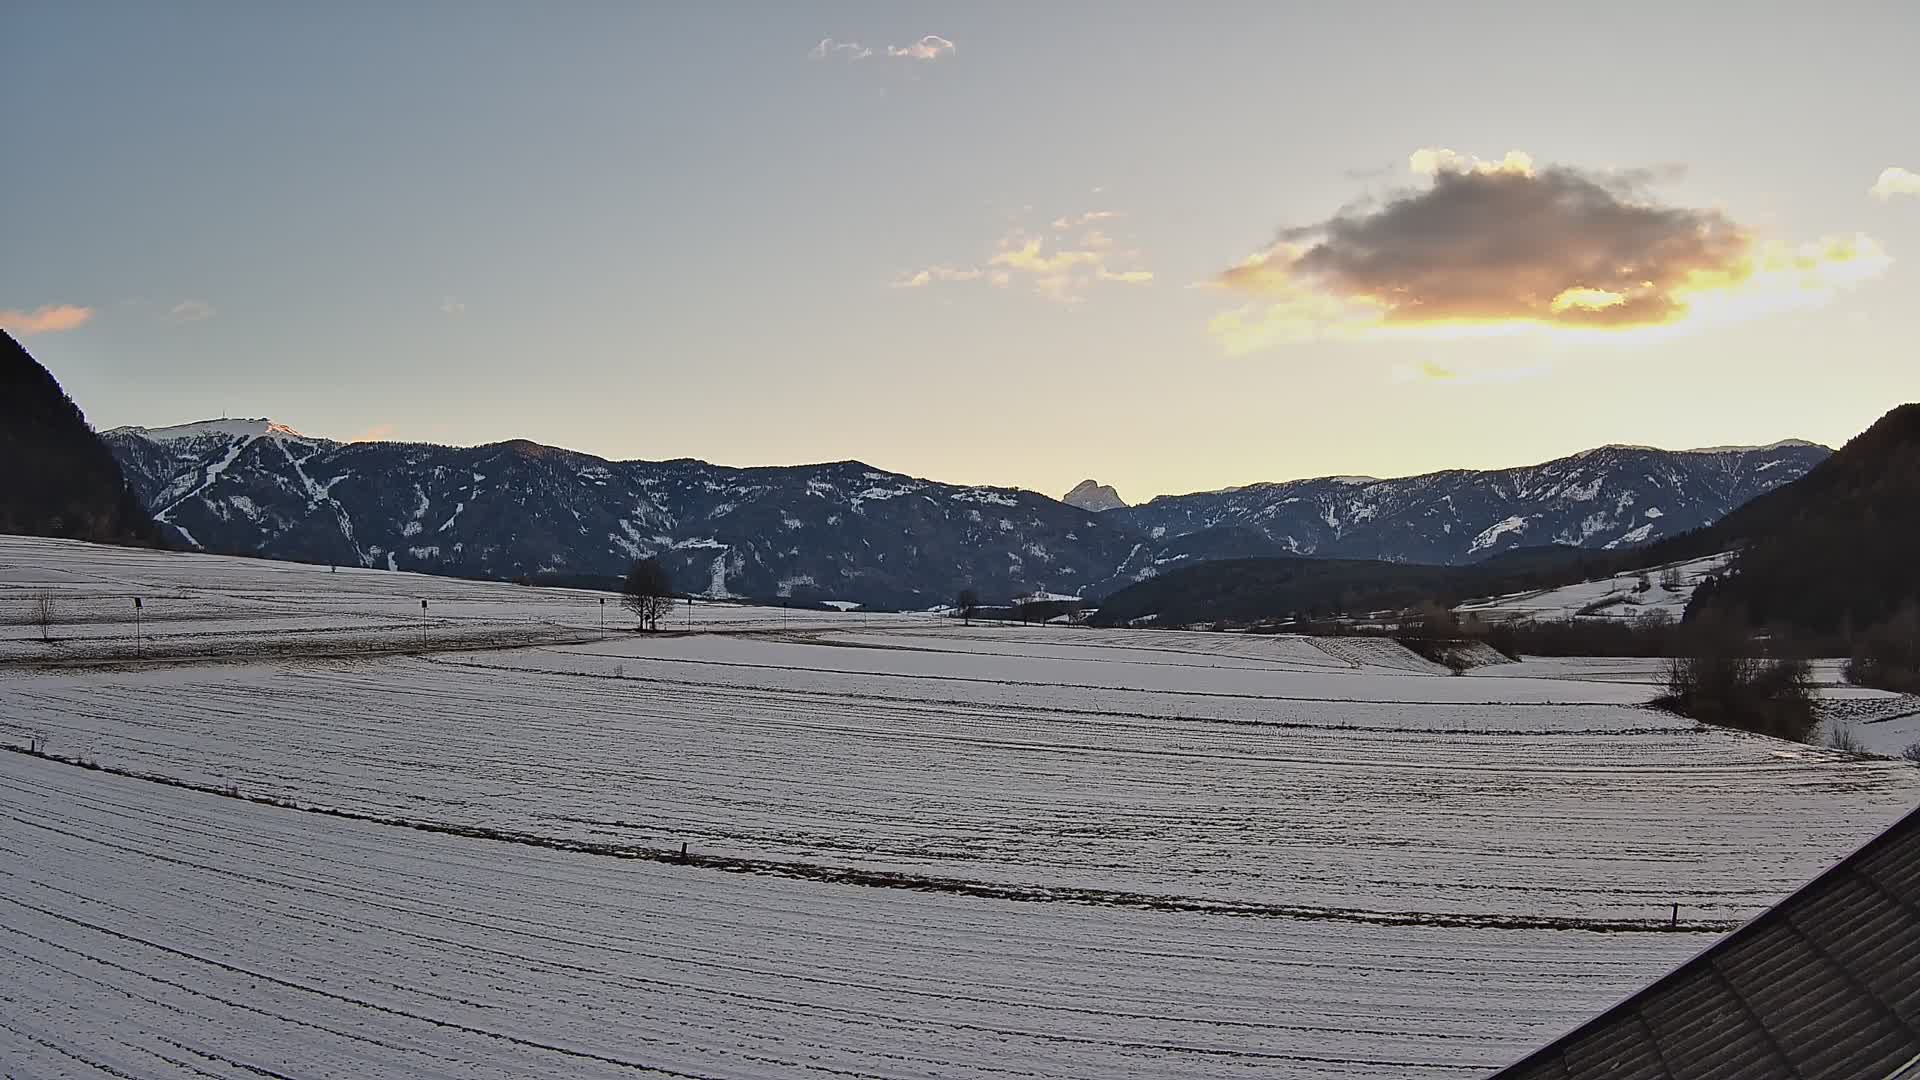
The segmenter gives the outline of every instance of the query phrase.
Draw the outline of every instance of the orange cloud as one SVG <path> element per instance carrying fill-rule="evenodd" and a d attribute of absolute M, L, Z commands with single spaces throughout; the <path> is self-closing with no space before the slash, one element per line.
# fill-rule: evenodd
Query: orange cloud
<path fill-rule="evenodd" d="M 1209 329 L 1232 354 L 1305 340 L 1410 335 L 1452 337 L 1544 329 L 1581 332 L 1661 329 L 1824 301 L 1835 289 L 1881 272 L 1889 260 L 1869 237 L 1845 237 L 1794 248 L 1763 242 L 1722 212 L 1664 206 L 1645 193 L 1648 174 L 1593 174 L 1565 167 L 1536 168 L 1531 158 L 1517 151 L 1490 163 L 1441 149 L 1416 151 L 1408 161 L 1413 173 L 1430 177 L 1430 185 L 1346 210 L 1316 225 L 1284 230 L 1275 244 L 1217 274 L 1212 285 L 1261 298 L 1214 318 Z"/>
<path fill-rule="evenodd" d="M 95 312 L 92 308 L 67 304 L 42 306 L 30 312 L 11 309 L 0 310 L 0 328 L 22 336 L 71 330 L 89 321 Z"/>

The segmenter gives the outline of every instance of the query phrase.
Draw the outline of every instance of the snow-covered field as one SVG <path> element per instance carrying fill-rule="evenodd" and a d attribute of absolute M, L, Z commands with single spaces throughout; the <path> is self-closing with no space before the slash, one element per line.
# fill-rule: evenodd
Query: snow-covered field
<path fill-rule="evenodd" d="M 106 547 L 61 540 L 0 536 L 0 659 L 54 663 L 119 658 L 348 655 L 463 645 L 474 646 L 584 640 L 634 624 L 613 595 L 590 591 L 465 581 L 413 573 Z M 704 601 L 674 606 L 662 628 L 672 631 L 698 631 L 887 626 L 925 622 L 924 617 L 765 608 Z M 39 599 L 47 599 L 52 619 L 44 635 L 34 616 Z"/>
<path fill-rule="evenodd" d="M 1679 621 L 1698 583 L 1725 567 L 1732 554 L 1723 553 L 1637 572 L 1627 573 L 1547 590 L 1539 590 L 1469 601 L 1454 610 L 1492 621 L 1519 619 L 1561 620 L 1577 618 L 1630 619 L 1656 615 Z M 1643 577 L 1649 586 L 1643 590 L 1640 586 Z"/>
<path fill-rule="evenodd" d="M 1640 707 L 1652 688 L 1606 662 L 1527 662 L 1453 679 L 1387 641 L 951 624 L 948 620 L 701 605 L 708 633 L 600 634 L 595 594 L 0 538 L 0 607 L 46 591 L 73 613 L 138 589 L 173 606 L 164 660 L 104 652 L 110 622 L 60 622 L 48 647 L 29 624 L 0 625 L 0 743 L 41 751 L 0 755 L 0 1071 L 22 1075 L 1112 1077 L 1469 1077 L 1517 1056 L 1680 962 L 1920 802 L 1920 768 L 1713 731 Z M 248 642 L 281 632 L 363 639 L 388 622 L 425 635 L 411 651 L 253 650 Z M 540 644 L 458 636 L 543 626 Z"/>

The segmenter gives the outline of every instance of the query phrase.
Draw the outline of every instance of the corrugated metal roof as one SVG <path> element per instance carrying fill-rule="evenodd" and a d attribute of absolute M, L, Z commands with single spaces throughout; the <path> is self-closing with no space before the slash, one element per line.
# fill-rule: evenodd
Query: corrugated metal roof
<path fill-rule="evenodd" d="M 1920 867 L 1920 810 L 1914 811 L 1821 876 L 1658 981 L 1560 1039 L 1494 1075 L 1497 1080 L 1886 1080 L 1920 1074 Z"/>

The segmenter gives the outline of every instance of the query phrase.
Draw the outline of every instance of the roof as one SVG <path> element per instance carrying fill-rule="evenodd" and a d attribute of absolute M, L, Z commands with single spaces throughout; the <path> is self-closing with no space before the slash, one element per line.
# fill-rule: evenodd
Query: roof
<path fill-rule="evenodd" d="M 1920 1076 L 1920 814 L 1919 808 L 1798 891 L 1644 990 L 1494 1076 L 1498 1080 L 1844 1080 L 1885 1080 Z"/>

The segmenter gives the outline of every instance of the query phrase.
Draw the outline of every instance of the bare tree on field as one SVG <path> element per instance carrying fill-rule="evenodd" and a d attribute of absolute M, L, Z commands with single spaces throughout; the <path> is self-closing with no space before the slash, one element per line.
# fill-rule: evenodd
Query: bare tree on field
<path fill-rule="evenodd" d="M 963 619 L 963 625 L 970 625 L 970 619 L 979 606 L 979 596 L 973 588 L 964 588 L 958 593 L 955 603 L 955 610 Z"/>
<path fill-rule="evenodd" d="M 1671 592 L 1679 591 L 1683 584 L 1682 574 L 1678 566 L 1666 568 L 1660 577 L 1659 584 L 1664 591 Z"/>
<path fill-rule="evenodd" d="M 50 630 L 53 620 L 53 601 L 51 595 L 43 592 L 35 596 L 30 603 L 29 616 L 31 623 L 39 628 L 43 642 L 50 642 Z"/>
<path fill-rule="evenodd" d="M 657 558 L 650 557 L 632 562 L 622 588 L 622 606 L 634 614 L 643 628 L 650 631 L 657 630 L 661 619 L 670 611 L 673 601 L 671 582 L 664 567 Z"/>

